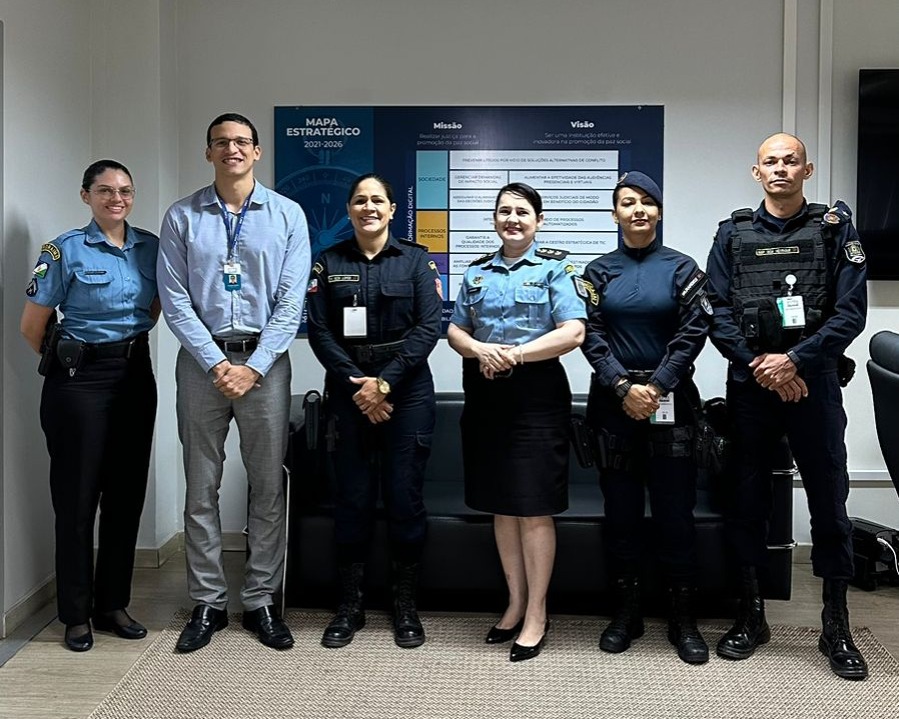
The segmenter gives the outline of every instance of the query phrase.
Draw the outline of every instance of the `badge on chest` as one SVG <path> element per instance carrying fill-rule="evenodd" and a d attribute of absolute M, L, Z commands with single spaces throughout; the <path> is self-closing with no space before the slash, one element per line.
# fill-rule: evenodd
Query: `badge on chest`
<path fill-rule="evenodd" d="M 223 278 L 225 289 L 229 291 L 235 291 L 241 289 L 241 267 L 239 262 L 235 262 L 225 262 L 223 268 Z"/>

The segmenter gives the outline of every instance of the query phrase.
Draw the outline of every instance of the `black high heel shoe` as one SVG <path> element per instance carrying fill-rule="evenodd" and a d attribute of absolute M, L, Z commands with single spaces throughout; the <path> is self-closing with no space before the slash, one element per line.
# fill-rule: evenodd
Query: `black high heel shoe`
<path fill-rule="evenodd" d="M 80 624 L 78 625 L 67 625 L 64 640 L 65 646 L 70 650 L 74 652 L 84 652 L 90 650 L 93 645 L 93 639 L 90 624 Z"/>
<path fill-rule="evenodd" d="M 540 653 L 544 645 L 550 625 L 549 619 L 547 620 L 545 626 L 544 632 L 537 644 L 533 646 L 524 646 L 514 642 L 511 648 L 509 660 L 513 662 L 523 661 L 537 657 Z"/>
<path fill-rule="evenodd" d="M 511 628 L 507 629 L 500 628 L 495 625 L 488 631 L 485 639 L 485 643 L 490 644 L 497 644 L 506 642 L 512 639 L 520 633 L 524 624 L 523 617 L 518 623 Z"/>

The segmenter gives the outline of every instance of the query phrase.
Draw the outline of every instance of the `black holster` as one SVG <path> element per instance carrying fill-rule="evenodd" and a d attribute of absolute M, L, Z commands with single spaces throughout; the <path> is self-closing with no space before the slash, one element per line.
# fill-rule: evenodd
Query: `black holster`
<path fill-rule="evenodd" d="M 44 333 L 40 347 L 40 359 L 38 367 L 38 373 L 42 376 L 46 376 L 53 361 L 60 332 L 57 314 L 54 310 L 48 318 Z"/>
<path fill-rule="evenodd" d="M 596 463 L 595 448 L 596 443 L 592 428 L 588 424 L 584 416 L 579 414 L 573 414 L 570 421 L 570 439 L 577 460 L 579 465 L 584 468 L 590 468 Z"/>

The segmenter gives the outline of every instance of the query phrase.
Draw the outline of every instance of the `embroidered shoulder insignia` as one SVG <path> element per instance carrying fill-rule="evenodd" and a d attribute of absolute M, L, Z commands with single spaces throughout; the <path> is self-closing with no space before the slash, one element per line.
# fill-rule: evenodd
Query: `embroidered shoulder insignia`
<path fill-rule="evenodd" d="M 593 284 L 577 275 L 573 275 L 572 278 L 576 292 L 580 297 L 593 306 L 598 306 L 600 303 L 600 297 Z"/>
<path fill-rule="evenodd" d="M 44 243 L 41 248 L 41 253 L 45 253 L 49 254 L 53 261 L 59 261 L 61 257 L 61 253 L 59 249 L 55 244 L 51 243 Z"/>
<path fill-rule="evenodd" d="M 844 251 L 848 260 L 853 263 L 860 265 L 864 264 L 866 260 L 866 257 L 861 244 L 858 240 L 851 240 L 844 245 Z"/>
<path fill-rule="evenodd" d="M 553 259 L 560 260 L 565 258 L 570 253 L 566 250 L 544 247 L 539 247 L 535 252 L 535 256 L 545 259 Z"/>
<path fill-rule="evenodd" d="M 703 290 L 708 281 L 708 277 L 705 272 L 697 268 L 689 277 L 678 293 L 678 297 L 681 304 L 686 306 L 692 303 Z"/>
<path fill-rule="evenodd" d="M 312 271 L 316 274 L 321 274 L 323 271 L 323 266 L 321 263 L 317 262 L 312 266 Z"/>

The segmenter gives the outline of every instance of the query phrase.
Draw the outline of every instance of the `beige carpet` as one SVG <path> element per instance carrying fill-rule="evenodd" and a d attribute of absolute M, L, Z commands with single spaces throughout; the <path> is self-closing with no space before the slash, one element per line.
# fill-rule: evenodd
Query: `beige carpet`
<path fill-rule="evenodd" d="M 239 616 L 203 650 L 187 655 L 176 654 L 172 648 L 188 614 L 180 611 L 112 692 L 91 715 L 91 719 L 262 719 L 299 718 L 408 719 L 505 718 L 573 719 L 588 718 L 719 719 L 808 719 L 852 717 L 895 719 L 899 714 L 899 665 L 867 629 L 855 629 L 855 638 L 870 664 L 871 675 L 866 682 L 849 682 L 833 676 L 818 649 L 815 629 L 774 627 L 772 642 L 747 661 L 731 662 L 713 656 L 707 665 L 690 666 L 680 662 L 666 638 L 663 623 L 649 623 L 646 635 L 623 655 L 601 653 L 596 644 L 603 621 L 597 618 L 554 619 L 544 653 L 534 660 L 513 664 L 508 661 L 508 645 L 488 646 L 481 640 L 490 622 L 478 617 L 429 615 L 424 617 L 428 640 L 423 647 L 408 651 L 395 647 L 386 615 L 370 614 L 369 623 L 348 647 L 332 651 L 318 644 L 328 614 L 290 611 L 287 618 L 297 640 L 294 649 L 280 653 L 265 648 L 240 627 Z M 713 646 L 725 627 L 703 627 L 707 641 Z"/>

